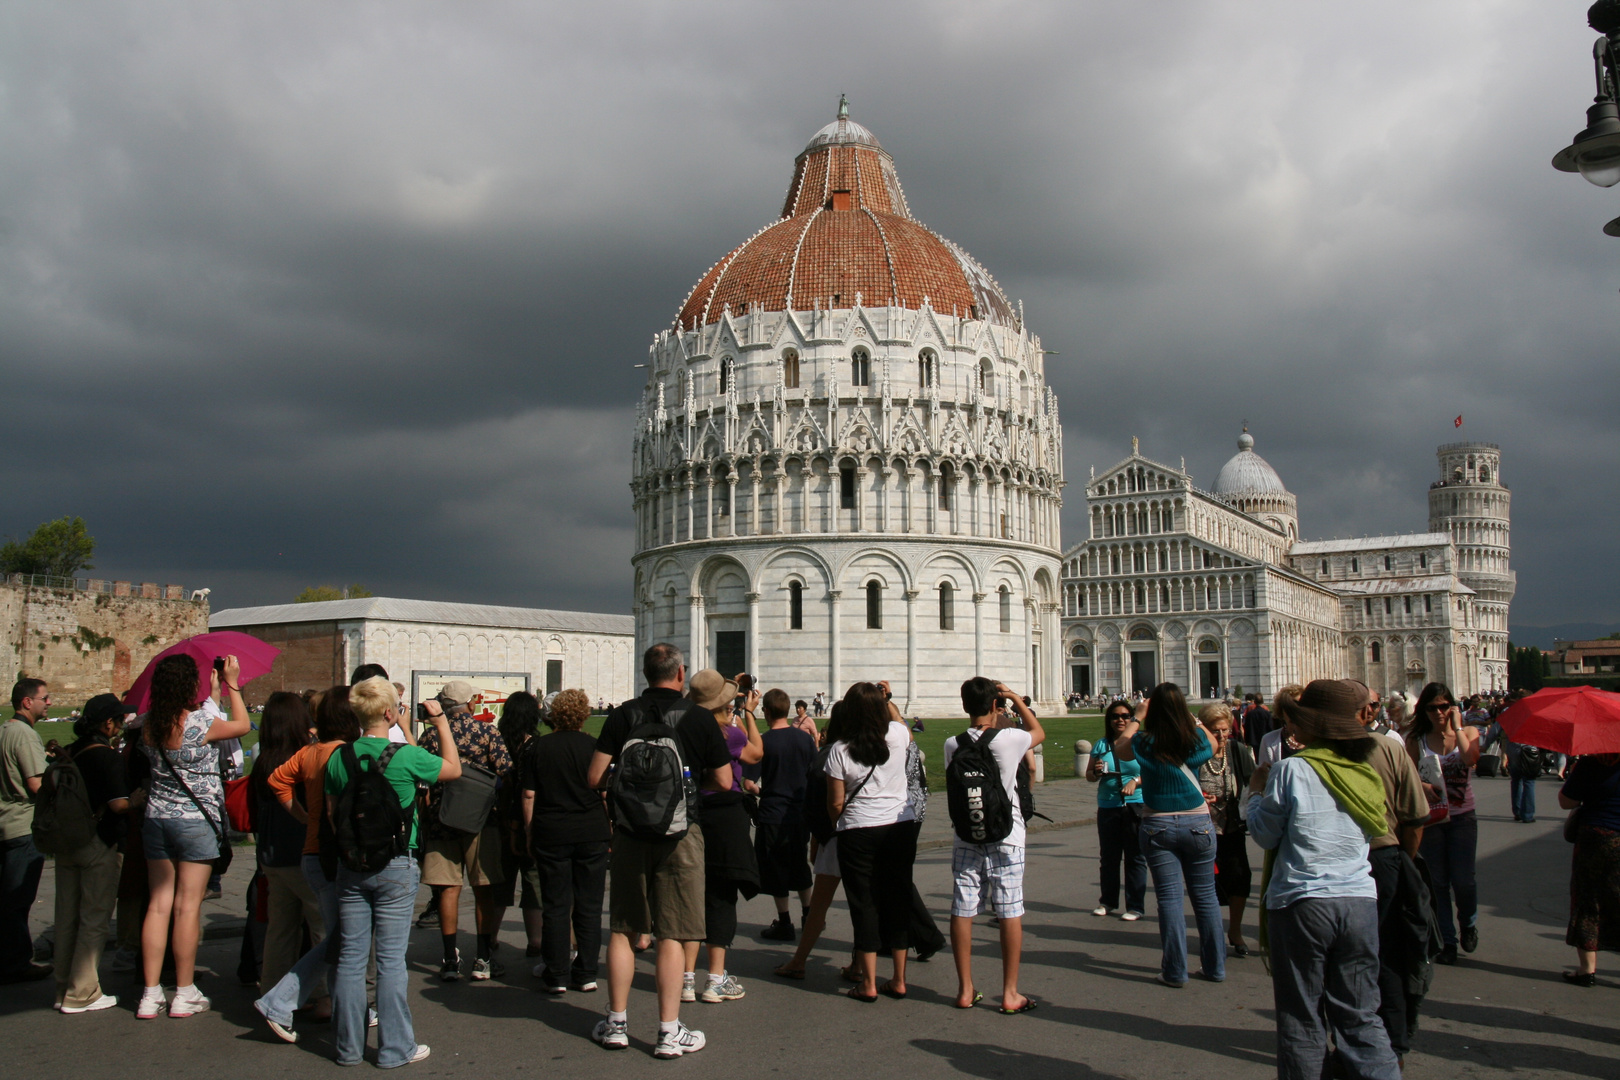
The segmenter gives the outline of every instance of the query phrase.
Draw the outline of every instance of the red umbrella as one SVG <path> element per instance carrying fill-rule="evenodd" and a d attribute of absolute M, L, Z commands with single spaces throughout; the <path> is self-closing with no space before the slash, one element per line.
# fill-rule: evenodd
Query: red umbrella
<path fill-rule="evenodd" d="M 1587 686 L 1546 688 L 1513 704 L 1498 717 L 1498 722 L 1509 739 L 1515 742 L 1569 755 L 1620 753 L 1620 695 Z"/>
<path fill-rule="evenodd" d="M 235 631 L 219 631 L 192 636 L 162 651 L 152 660 L 124 696 L 125 705 L 143 713 L 149 705 L 151 676 L 159 661 L 172 655 L 189 655 L 196 661 L 199 674 L 198 702 L 208 695 L 210 688 L 209 674 L 216 658 L 235 654 L 240 664 L 240 680 L 242 684 L 268 673 L 281 650 L 247 634 Z"/>

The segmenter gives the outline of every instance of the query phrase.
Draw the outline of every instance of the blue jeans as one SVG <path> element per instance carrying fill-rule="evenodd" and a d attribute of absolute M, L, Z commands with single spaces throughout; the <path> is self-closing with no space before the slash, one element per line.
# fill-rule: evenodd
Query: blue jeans
<path fill-rule="evenodd" d="M 1470 811 L 1453 815 L 1445 823 L 1425 828 L 1419 850 L 1426 863 L 1434 890 L 1438 919 L 1444 944 L 1454 946 L 1458 943 L 1458 921 L 1464 927 L 1473 927 L 1477 919 L 1476 855 L 1478 828 L 1475 812 Z M 1457 917 L 1454 922 L 1452 907 L 1454 897 Z"/>
<path fill-rule="evenodd" d="M 1510 778 L 1510 793 L 1513 816 L 1518 820 L 1533 822 L 1536 816 L 1536 778 L 1523 778 L 1513 774 Z"/>
<path fill-rule="evenodd" d="M 16 838 L 0 842 L 0 974 L 7 974 L 23 970 L 32 962 L 33 952 L 32 938 L 29 931 L 29 912 L 36 898 L 45 858 L 33 844 L 32 833 Z"/>
<path fill-rule="evenodd" d="M 1345 1072 L 1358 1080 L 1400 1080 L 1399 1065 L 1380 1017 L 1378 901 L 1372 898 L 1308 898 L 1267 913 L 1277 1025 L 1277 1080 L 1320 1080 L 1331 1028 Z"/>
<path fill-rule="evenodd" d="M 1162 950 L 1161 975 L 1164 981 L 1177 985 L 1187 982 L 1187 947 L 1183 895 L 1190 895 L 1198 928 L 1203 976 L 1219 981 L 1224 979 L 1225 944 L 1221 911 L 1214 887 L 1215 833 L 1208 813 L 1177 815 L 1147 815 L 1143 820 L 1139 841 L 1153 879 Z"/>
<path fill-rule="evenodd" d="M 308 1001 L 323 980 L 328 980 L 328 989 L 332 989 L 327 958 L 328 942 L 324 939 L 313 945 L 275 986 L 271 988 L 255 1003 L 262 1015 L 279 1024 L 291 1027 L 294 1012 Z M 301 868 L 306 880 L 316 896 L 328 937 L 339 933 L 339 915 L 336 883 L 327 881 L 320 867 L 319 856 L 303 855 Z"/>
<path fill-rule="evenodd" d="M 1120 867 L 1123 859 L 1124 872 L 1125 911 L 1144 913 L 1147 876 L 1147 863 L 1140 849 L 1140 805 L 1126 807 L 1098 807 L 1097 818 L 1100 855 L 1100 887 L 1098 904 L 1111 910 L 1118 907 L 1120 895 Z"/>
<path fill-rule="evenodd" d="M 406 956 L 420 873 L 412 856 L 401 855 L 375 874 L 360 874 L 340 865 L 336 881 L 341 939 L 336 982 L 333 992 L 336 1059 L 340 1065 L 356 1065 L 362 1060 L 367 1034 L 366 966 L 375 933 L 377 960 L 376 1004 L 379 1020 L 377 1066 L 390 1069 L 410 1062 L 417 1046 L 407 999 L 408 982 Z"/>

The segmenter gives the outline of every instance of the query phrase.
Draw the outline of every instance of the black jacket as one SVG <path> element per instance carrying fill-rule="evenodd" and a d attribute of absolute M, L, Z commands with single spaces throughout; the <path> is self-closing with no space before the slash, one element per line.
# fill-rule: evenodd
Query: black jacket
<path fill-rule="evenodd" d="M 701 827 L 704 841 L 706 874 L 710 878 L 733 881 L 744 899 L 752 899 L 759 892 L 759 872 L 751 830 L 755 806 L 753 797 L 740 792 L 728 791 L 702 793 L 702 816 Z"/>

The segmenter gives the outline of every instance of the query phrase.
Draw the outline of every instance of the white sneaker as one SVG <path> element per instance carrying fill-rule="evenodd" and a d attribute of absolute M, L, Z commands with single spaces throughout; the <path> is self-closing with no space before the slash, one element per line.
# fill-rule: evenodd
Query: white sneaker
<path fill-rule="evenodd" d="M 695 976 L 691 974 L 683 975 L 683 981 L 680 1000 L 684 1003 L 696 1002 L 697 998 L 697 994 L 695 984 Z"/>
<path fill-rule="evenodd" d="M 256 1000 L 253 1004 L 254 1009 L 259 1013 L 276 1036 L 289 1044 L 296 1043 L 299 1037 L 290 1025 L 284 1025 L 270 1018 L 265 1012 L 260 1002 Z"/>
<path fill-rule="evenodd" d="M 136 1015 L 137 1019 L 153 1019 L 163 1014 L 166 1010 L 168 1003 L 160 988 L 154 996 L 145 991 L 137 1007 Z"/>
<path fill-rule="evenodd" d="M 118 1001 L 117 997 L 103 993 L 98 999 L 85 1006 L 72 1007 L 64 1005 L 60 1006 L 60 1011 L 64 1014 L 76 1014 L 97 1011 L 115 1007 Z"/>
<path fill-rule="evenodd" d="M 426 1044 L 418 1044 L 407 1063 L 417 1063 L 426 1059 L 431 1053 L 430 1047 Z"/>
<path fill-rule="evenodd" d="M 1143 917 L 1141 912 L 1127 911 L 1120 916 L 1122 921 L 1132 922 L 1140 920 Z"/>
<path fill-rule="evenodd" d="M 1111 909 L 1102 905 L 1100 905 L 1092 910 L 1091 915 L 1100 917 L 1105 916 L 1111 913 Z"/>
<path fill-rule="evenodd" d="M 686 1027 L 683 1023 L 678 1023 L 677 1030 L 673 1033 L 666 1032 L 661 1029 L 653 1052 L 655 1057 L 669 1059 L 696 1052 L 704 1048 L 706 1041 L 704 1034 L 700 1031 L 695 1031 Z"/>
<path fill-rule="evenodd" d="M 367 1013 L 368 1021 L 368 1028 L 376 1028 L 379 1024 L 379 1017 L 376 1009 L 368 1007 Z"/>
<path fill-rule="evenodd" d="M 595 1025 L 591 1034 L 592 1039 L 608 1050 L 628 1048 L 629 1042 L 626 1022 L 604 1018 Z"/>
<path fill-rule="evenodd" d="M 728 973 L 720 982 L 716 983 L 711 979 L 701 995 L 701 1000 L 706 1003 L 719 1003 L 732 1000 L 737 1000 L 745 997 L 745 989 L 735 977 Z"/>
<path fill-rule="evenodd" d="M 211 1005 L 210 1000 L 198 990 L 192 988 L 191 992 L 177 991 L 169 1006 L 168 1015 L 172 1018 L 186 1018 L 209 1010 Z"/>

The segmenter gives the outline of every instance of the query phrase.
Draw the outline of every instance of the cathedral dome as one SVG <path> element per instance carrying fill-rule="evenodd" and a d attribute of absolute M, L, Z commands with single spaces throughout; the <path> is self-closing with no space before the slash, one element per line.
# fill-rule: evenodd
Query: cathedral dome
<path fill-rule="evenodd" d="M 1245 426 L 1238 440 L 1239 451 L 1220 469 L 1212 494 L 1221 495 L 1260 494 L 1286 494 L 1287 489 L 1272 466 L 1253 450 L 1254 440 Z"/>
<path fill-rule="evenodd" d="M 1011 325 L 1017 322 L 1016 310 L 988 272 L 962 249 L 912 218 L 891 157 L 868 129 L 848 118 L 847 101 L 841 100 L 837 119 L 816 133 L 798 157 L 781 217 L 732 250 L 701 277 L 678 313 L 675 325 L 689 329 L 719 321 L 725 312 L 805 310 L 898 304 L 917 309 L 926 299 L 936 311 Z"/>

